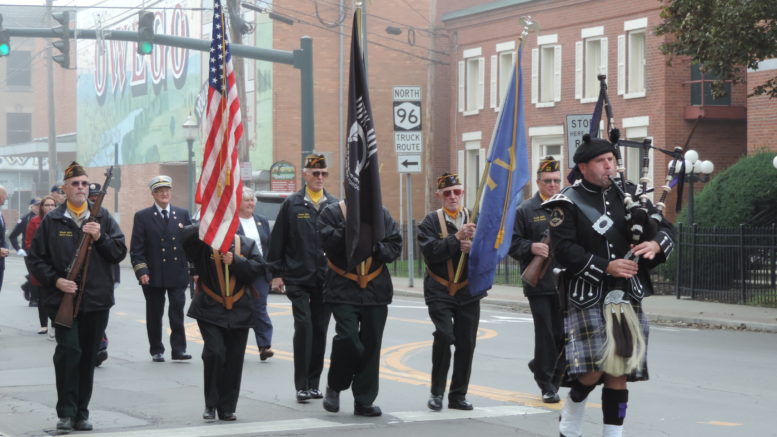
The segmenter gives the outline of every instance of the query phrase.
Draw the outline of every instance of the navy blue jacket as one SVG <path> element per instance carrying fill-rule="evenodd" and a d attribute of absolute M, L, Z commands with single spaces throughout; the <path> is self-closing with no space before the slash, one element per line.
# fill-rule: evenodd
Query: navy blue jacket
<path fill-rule="evenodd" d="M 149 282 L 148 286 L 160 288 L 174 288 L 187 287 L 189 283 L 189 274 L 188 261 L 183 249 L 180 234 L 184 227 L 192 224 L 188 210 L 170 205 L 170 217 L 167 225 L 157 209 L 156 204 L 135 213 L 130 248 L 130 256 L 132 266 L 138 279 L 145 274 L 149 275 Z"/>

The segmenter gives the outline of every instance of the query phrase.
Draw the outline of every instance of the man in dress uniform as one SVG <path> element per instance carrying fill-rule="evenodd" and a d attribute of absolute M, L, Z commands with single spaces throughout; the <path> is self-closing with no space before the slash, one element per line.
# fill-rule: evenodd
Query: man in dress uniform
<path fill-rule="evenodd" d="M 164 312 L 166 294 L 170 301 L 168 315 L 171 332 L 170 337 L 171 355 L 173 360 L 188 360 L 192 358 L 186 351 L 186 338 L 183 321 L 185 298 L 185 291 L 189 284 L 188 260 L 182 250 L 180 234 L 183 227 L 192 224 L 188 210 L 170 205 L 172 186 L 172 180 L 169 176 L 161 175 L 151 179 L 149 186 L 155 204 L 135 213 L 130 249 L 131 262 L 137 278 L 142 287 L 146 302 L 146 326 L 150 347 L 149 351 L 154 362 L 164 362 L 165 348 L 162 341 L 162 320 Z"/>
<path fill-rule="evenodd" d="M 392 262 L 402 254 L 402 238 L 397 225 L 386 209 L 382 209 L 386 236 L 374 246 L 372 254 L 364 263 L 364 273 L 359 275 L 356 268 L 348 273 L 346 252 L 344 202 L 330 204 L 321 214 L 319 219 L 320 237 L 329 265 L 324 291 L 324 301 L 330 307 L 336 323 L 336 334 L 333 338 L 325 399 L 323 405 L 326 411 L 339 412 L 339 393 L 350 387 L 354 397 L 354 415 L 373 417 L 382 415 L 381 409 L 373 403 L 379 393 L 379 383 L 380 350 L 387 314 L 387 306 L 391 303 L 393 295 L 393 284 L 385 264 Z"/>
<path fill-rule="evenodd" d="M 92 392 L 94 372 L 99 344 L 107 323 L 109 310 L 114 303 L 114 283 L 112 267 L 123 259 L 127 252 L 124 236 L 116 222 L 104 207 L 96 217 L 91 217 L 90 205 L 87 200 L 88 188 L 88 177 L 83 167 L 74 162 L 65 171 L 63 188 L 66 198 L 64 203 L 46 215 L 34 237 L 27 260 L 31 272 L 42 284 L 41 304 L 45 305 L 50 318 L 54 319 L 64 293 L 83 293 L 79 311 L 74 319 L 71 327 L 59 326 L 55 329 L 56 345 L 53 360 L 55 369 L 58 400 L 56 407 L 58 418 L 57 429 L 61 431 L 82 430 L 92 430 L 88 407 Z M 80 277 L 73 281 L 67 279 L 67 269 L 74 260 L 82 232 L 91 235 L 93 243 Z"/>
<path fill-rule="evenodd" d="M 480 301 L 487 293 L 472 296 L 468 287 L 466 262 L 458 282 L 454 282 L 456 269 L 462 256 L 466 256 L 470 251 L 476 227 L 471 218 L 471 212 L 463 206 L 463 188 L 457 174 L 445 173 L 438 178 L 436 196 L 441 201 L 441 208 L 429 213 L 418 227 L 418 241 L 427 266 L 427 273 L 424 279 L 424 295 L 430 317 L 435 327 L 432 353 L 431 394 L 426 406 L 435 411 L 441 410 L 452 355 L 451 346 L 455 347 L 453 358 L 453 370 L 448 398 L 448 408 L 466 410 L 473 410 L 472 404 L 466 400 L 474 353 L 480 313 Z"/>
<path fill-rule="evenodd" d="M 187 315 L 196 319 L 204 344 L 202 355 L 203 365 L 205 408 L 202 419 L 214 420 L 217 414 L 221 421 L 236 421 L 235 411 L 239 396 L 248 331 L 254 324 L 254 314 L 251 301 L 256 297 L 250 286 L 255 278 L 264 274 L 264 265 L 255 241 L 244 236 L 236 235 L 229 252 L 221 253 L 212 249 L 198 238 L 198 226 L 188 226 L 179 235 L 186 255 L 193 265 L 198 276 L 197 289 Z"/>
<path fill-rule="evenodd" d="M 552 209 L 549 222 L 553 256 L 565 270 L 563 277 L 566 296 L 565 335 L 566 374 L 571 388 L 562 411 L 559 427 L 562 437 L 581 436 L 586 398 L 599 382 L 604 382 L 601 399 L 605 437 L 621 436 L 628 400 L 627 381 L 648 380 L 646 357 L 648 321 L 641 309 L 641 298 L 652 293 L 649 270 L 666 259 L 673 247 L 673 226 L 662 218 L 652 239 L 633 245 L 629 241 L 623 196 L 611 180 L 616 170 L 614 148 L 609 141 L 585 135 L 574 156 L 574 161 L 583 177 L 581 181 L 565 189 L 543 205 Z M 632 184 L 626 188 L 632 193 L 636 187 Z"/>
<path fill-rule="evenodd" d="M 534 324 L 534 355 L 528 366 L 541 392 L 544 403 L 559 403 L 558 388 L 553 381 L 555 364 L 563 339 L 563 320 L 559 305 L 554 276 L 552 267 L 548 267 L 545 273 L 534 286 L 524 282 L 523 291 L 529 302 Z M 550 257 L 549 245 L 541 241 L 548 232 L 548 214 L 541 204 L 558 193 L 561 187 L 560 163 L 549 155 L 541 161 L 537 173 L 538 193 L 522 202 L 517 209 L 511 246 L 509 254 L 519 262 L 523 272 L 535 256 Z"/>
<path fill-rule="evenodd" d="M 324 397 L 319 388 L 326 345 L 326 335 L 331 313 L 322 300 L 322 289 L 327 268 L 327 261 L 318 236 L 318 219 L 322 210 L 331 203 L 336 203 L 337 199 L 324 190 L 324 183 L 329 175 L 324 155 L 312 154 L 306 157 L 303 175 L 305 186 L 299 191 L 291 195 L 282 203 L 272 231 L 268 258 L 273 274 L 271 289 L 284 290 L 292 305 L 294 324 L 293 348 L 294 352 L 294 378 L 297 401 L 303 403 L 312 398 L 319 399 Z"/>

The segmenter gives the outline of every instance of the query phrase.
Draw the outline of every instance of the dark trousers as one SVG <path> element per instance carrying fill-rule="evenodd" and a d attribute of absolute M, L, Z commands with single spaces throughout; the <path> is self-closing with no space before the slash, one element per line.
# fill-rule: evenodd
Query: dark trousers
<path fill-rule="evenodd" d="M 355 402 L 362 405 L 371 405 L 376 398 L 379 390 L 379 376 L 380 354 L 383 332 L 387 316 L 387 305 L 369 306 L 357 306 L 346 304 L 330 304 L 336 324 L 336 334 L 333 338 L 328 377 L 328 386 L 334 390 L 341 391 L 351 387 Z"/>
<path fill-rule="evenodd" d="M 554 369 L 563 339 L 563 318 L 559 309 L 558 296 L 554 295 L 537 295 L 528 297 L 534 324 L 534 357 L 531 364 L 534 374 L 534 378 L 542 393 L 559 390 L 553 382 Z"/>
<path fill-rule="evenodd" d="M 165 348 L 162 342 L 162 320 L 164 312 L 166 292 L 170 301 L 168 312 L 169 323 L 171 331 L 170 342 L 173 356 L 186 353 L 186 338 L 184 324 L 185 287 L 171 288 L 162 288 L 142 286 L 146 302 L 146 323 L 150 354 L 164 354 Z"/>
<path fill-rule="evenodd" d="M 258 294 L 258 298 L 252 299 L 253 310 L 256 320 L 253 328 L 255 336 L 257 347 L 261 348 L 266 347 L 270 347 L 272 343 L 273 326 L 267 310 L 267 303 L 269 291 L 269 283 L 265 278 L 261 277 L 256 280 L 253 285 Z"/>
<path fill-rule="evenodd" d="M 447 302 L 431 302 L 428 306 L 428 312 L 435 327 L 432 355 L 431 393 L 441 397 L 444 393 L 452 354 L 450 346 L 456 347 L 453 356 L 453 370 L 448 399 L 464 399 L 467 393 L 475 347 L 480 313 L 480 304 L 479 300 L 463 306 Z"/>
<path fill-rule="evenodd" d="M 234 329 L 224 328 L 198 319 L 198 325 L 204 344 L 202 355 L 204 376 L 204 386 L 205 404 L 207 408 L 216 408 L 220 416 L 226 413 L 234 413 L 239 396 L 245 352 L 248 334 L 248 328 L 238 328 Z"/>
<path fill-rule="evenodd" d="M 286 293 L 291 302 L 294 321 L 293 349 L 294 353 L 294 377 L 296 390 L 318 389 L 322 371 L 327 338 L 326 338 L 331 312 L 329 308 L 323 303 L 320 290 L 313 290 L 287 284 Z"/>
<path fill-rule="evenodd" d="M 89 415 L 88 407 L 92 393 L 94 372 L 98 347 L 104 331 L 107 325 L 109 310 L 95 312 L 79 313 L 70 328 L 57 325 L 55 330 L 56 346 L 53 358 L 56 377 L 56 384 L 58 397 L 56 408 L 58 417 L 70 417 L 76 420 L 88 419 Z M 48 308 L 50 319 L 54 319 L 56 315 L 56 307 Z"/>
<path fill-rule="evenodd" d="M 30 285 L 31 295 L 31 302 L 34 300 L 37 304 L 39 324 L 41 328 L 48 326 L 48 313 L 42 300 L 41 291 L 41 287 L 36 285 Z"/>

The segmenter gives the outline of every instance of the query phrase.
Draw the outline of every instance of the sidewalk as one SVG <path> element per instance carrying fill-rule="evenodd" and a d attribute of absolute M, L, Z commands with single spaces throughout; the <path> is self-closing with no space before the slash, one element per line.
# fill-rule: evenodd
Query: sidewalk
<path fill-rule="evenodd" d="M 651 321 L 660 323 L 684 325 L 696 325 L 706 328 L 718 328 L 757 331 L 777 333 L 777 308 L 768 308 L 680 299 L 673 296 L 650 296 L 643 301 L 643 306 Z M 501 285 L 495 285 L 482 303 L 513 307 L 522 311 L 529 312 L 529 305 L 521 287 Z M 408 287 L 408 277 L 392 277 L 395 295 L 406 296 L 423 297 L 423 278 L 414 278 L 414 287 Z"/>

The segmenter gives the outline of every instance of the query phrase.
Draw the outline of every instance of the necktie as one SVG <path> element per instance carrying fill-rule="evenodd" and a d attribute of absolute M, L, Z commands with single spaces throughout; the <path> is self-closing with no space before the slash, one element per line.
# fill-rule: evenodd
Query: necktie
<path fill-rule="evenodd" d="M 168 211 L 165 209 L 166 210 L 162 210 L 163 220 L 164 218 L 165 223 L 169 223 Z"/>

